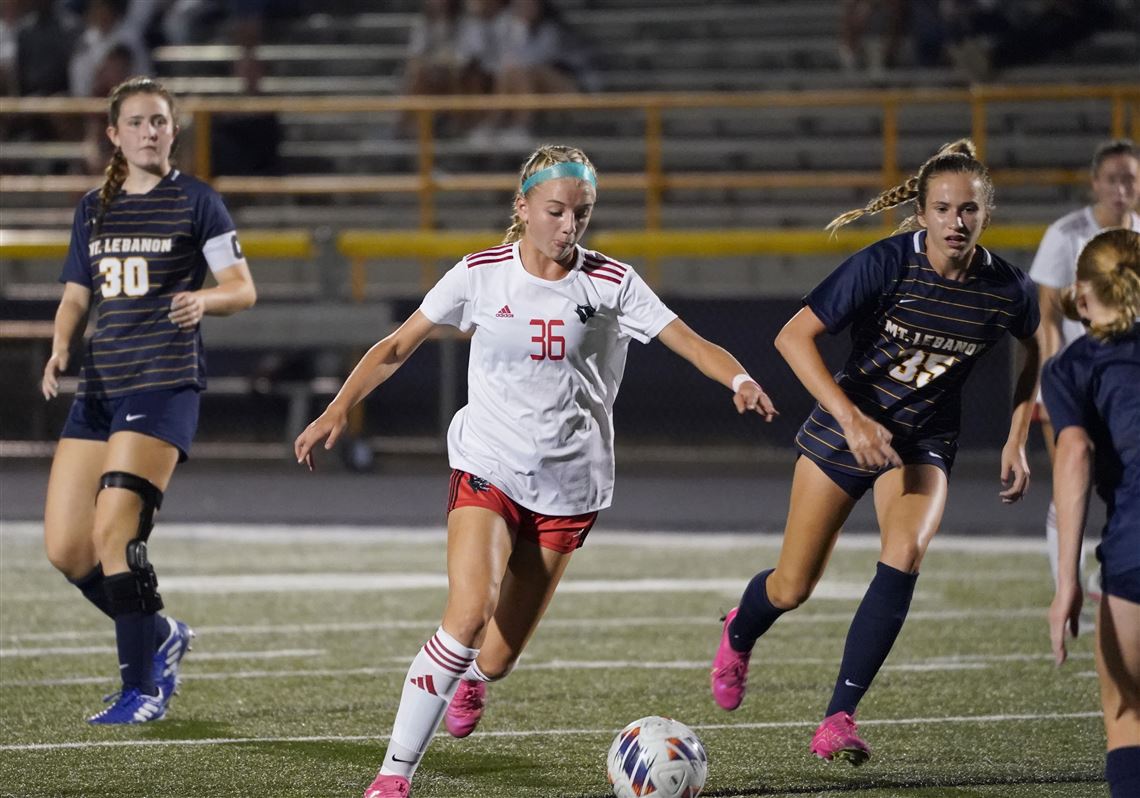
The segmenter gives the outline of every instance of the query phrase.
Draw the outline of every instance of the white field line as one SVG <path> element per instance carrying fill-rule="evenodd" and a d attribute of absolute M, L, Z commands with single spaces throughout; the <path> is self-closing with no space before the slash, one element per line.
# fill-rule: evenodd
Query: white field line
<path fill-rule="evenodd" d="M 383 658 L 387 662 L 399 663 L 394 665 L 336 669 L 259 670 L 200 673 L 182 673 L 182 681 L 220 681 L 254 679 L 313 678 L 338 678 L 406 673 L 412 655 Z M 524 659 L 517 667 L 522 670 L 552 671 L 619 670 L 708 670 L 709 660 L 690 661 L 588 660 L 568 660 L 528 661 Z M 1052 662 L 1052 654 L 1045 653 L 1021 655 L 974 655 L 943 657 L 887 664 L 881 670 L 904 672 L 938 672 L 985 669 L 996 663 L 1027 662 Z M 52 687 L 74 685 L 101 684 L 110 681 L 108 676 L 97 676 L 0 682 L 0 688 Z M 838 660 L 830 658 L 773 658 L 764 660 L 767 666 L 803 666 L 836 665 Z M 1072 660 L 1091 660 L 1092 653 L 1080 652 L 1069 655 Z M 208 658 L 194 654 L 195 661 Z"/>
<path fill-rule="evenodd" d="M 262 651 L 244 651 L 200 652 L 193 655 L 196 661 L 213 660 L 258 659 L 301 658 L 323 656 L 328 652 L 324 649 L 273 649 Z M 96 654 L 102 655 L 116 653 L 117 649 L 112 646 L 84 647 L 5 648 L 0 650 L 0 658 L 17 658 L 73 656 Z"/>
<path fill-rule="evenodd" d="M 85 742 L 8 744 L 0 745 L 0 751 L 52 751 L 56 750 L 159 746 L 163 747 L 202 746 L 238 744 L 348 742 L 385 742 L 389 735 L 320 735 L 314 736 L 190 739 L 180 740 L 157 740 L 153 739 Z M 860 720 L 860 726 L 895 726 L 939 724 L 985 724 L 1019 722 L 1043 722 L 1100 718 L 1101 712 L 1081 712 L 1077 713 L 989 715 Z M 512 730 L 473 733 L 472 738 L 513 738 L 582 735 L 610 736 L 616 733 L 616 729 L 596 729 L 558 729 Z M 721 730 L 744 731 L 795 728 L 816 728 L 819 720 L 727 724 L 691 724 L 695 731 Z M 442 732 L 437 737 L 447 737 Z"/>
<path fill-rule="evenodd" d="M 164 524 L 156 532 L 160 539 L 278 544 L 357 542 L 378 543 L 442 544 L 445 540 L 444 530 L 434 527 L 379 527 L 334 525 L 230 524 Z M 714 550 L 762 547 L 779 548 L 783 534 L 766 532 L 648 532 L 598 528 L 590 537 L 587 545 L 592 547 L 610 545 L 636 547 Z M 950 551 L 981 554 L 1002 553 L 1046 553 L 1044 537 L 995 536 L 989 537 L 947 534 L 940 534 L 932 544 L 931 552 Z M 877 550 L 880 546 L 878 533 L 865 530 L 848 530 L 839 537 L 839 550 Z M 0 527 L 0 539 L 42 539 L 42 524 L 31 522 L 4 522 Z"/>
<path fill-rule="evenodd" d="M 438 627 L 438 620 L 391 620 L 331 623 L 193 626 L 198 635 L 301 635 L 409 630 L 430 633 Z M 579 628 L 583 629 L 700 626 L 720 628 L 716 615 L 679 617 L 583 618 L 544 618 L 541 623 L 542 628 Z M 907 621 L 1006 620 L 1040 619 L 1044 623 L 1048 608 L 1021 608 L 1017 609 L 969 610 L 912 610 L 907 617 Z M 112 633 L 106 629 L 34 633 L 4 634 L 1 639 L 16 646 L 28 642 L 77 641 L 91 639 L 108 639 Z M 780 621 L 781 627 L 789 624 L 850 623 L 853 612 L 801 612 L 784 616 Z"/>
<path fill-rule="evenodd" d="M 262 593 L 292 593 L 395 592 L 426 589 L 443 590 L 447 587 L 447 574 L 433 572 L 411 573 L 371 573 L 330 572 L 326 573 L 274 573 L 213 576 L 162 576 L 163 596 L 193 594 L 211 596 Z M 739 595 L 747 583 L 747 578 L 722 578 L 699 579 L 656 578 L 634 579 L 566 579 L 558 587 L 558 594 L 583 594 L 618 593 L 627 594 L 705 592 Z M 866 591 L 866 582 L 845 582 L 824 580 L 816 588 L 812 597 L 817 600 L 859 600 Z M 5 600 L 43 602 L 43 593 L 5 595 Z"/>

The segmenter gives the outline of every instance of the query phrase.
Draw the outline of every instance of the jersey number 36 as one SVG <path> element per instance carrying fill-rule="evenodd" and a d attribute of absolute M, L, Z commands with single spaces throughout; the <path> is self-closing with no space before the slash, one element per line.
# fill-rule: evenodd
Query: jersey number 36
<path fill-rule="evenodd" d="M 112 257 L 103 257 L 99 263 L 99 270 L 104 279 L 101 289 L 103 297 L 110 298 L 122 295 L 137 297 L 147 295 L 149 288 L 148 262 L 143 257 L 129 257 L 124 260 Z"/>

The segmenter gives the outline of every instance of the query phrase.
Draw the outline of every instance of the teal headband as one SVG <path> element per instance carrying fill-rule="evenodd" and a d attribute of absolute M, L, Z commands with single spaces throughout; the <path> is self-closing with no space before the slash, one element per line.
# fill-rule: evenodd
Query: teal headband
<path fill-rule="evenodd" d="M 532 187 L 549 180 L 567 177 L 572 177 L 586 181 L 596 187 L 596 177 L 592 169 L 584 164 L 572 161 L 557 163 L 534 173 L 522 183 L 521 193 L 526 194 Z"/>

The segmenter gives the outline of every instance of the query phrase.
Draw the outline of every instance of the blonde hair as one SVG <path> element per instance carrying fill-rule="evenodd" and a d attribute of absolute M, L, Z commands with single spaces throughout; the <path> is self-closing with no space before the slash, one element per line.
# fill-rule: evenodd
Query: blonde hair
<path fill-rule="evenodd" d="M 521 168 L 519 176 L 519 186 L 512 201 L 512 214 L 511 223 L 506 232 L 502 244 L 508 244 L 521 240 L 526 229 L 526 224 L 519 216 L 516 204 L 518 199 L 522 196 L 522 186 L 529 177 L 541 170 L 560 163 L 573 162 L 583 164 L 596 174 L 594 167 L 586 155 L 578 148 L 562 145 L 552 145 L 548 144 L 540 147 L 531 155 Z"/>
<path fill-rule="evenodd" d="M 115 86 L 109 94 L 108 123 L 110 127 L 117 127 L 118 119 L 123 101 L 136 94 L 153 94 L 161 96 L 167 103 L 173 120 L 175 112 L 175 103 L 173 97 L 161 83 L 145 76 L 138 76 L 129 79 Z M 95 220 L 95 233 L 99 232 L 110 204 L 121 189 L 128 175 L 130 165 L 117 146 L 104 172 L 104 181 L 99 192 L 99 205 Z"/>
<path fill-rule="evenodd" d="M 1118 311 L 1115 320 L 1103 325 L 1089 324 L 1089 334 L 1100 340 L 1105 340 L 1127 333 L 1135 323 L 1140 312 L 1140 233 L 1124 228 L 1112 228 L 1099 233 L 1086 244 L 1077 259 L 1077 280 L 1088 283 L 1097 299 L 1103 304 Z M 1077 292 L 1075 284 L 1064 291 L 1061 298 L 1062 310 L 1068 318 L 1080 321 L 1076 298 Z"/>
<path fill-rule="evenodd" d="M 917 214 L 924 209 L 930 180 L 937 175 L 945 173 L 959 173 L 975 175 L 982 181 L 987 218 L 994 207 L 994 188 L 987 169 L 976 157 L 976 148 L 972 140 L 966 138 L 944 145 L 922 165 L 918 172 L 903 183 L 881 193 L 862 208 L 850 210 L 834 218 L 825 228 L 833 237 L 840 227 L 867 215 L 871 215 L 913 200 L 917 211 L 904 220 L 897 229 L 896 233 L 920 229 Z"/>

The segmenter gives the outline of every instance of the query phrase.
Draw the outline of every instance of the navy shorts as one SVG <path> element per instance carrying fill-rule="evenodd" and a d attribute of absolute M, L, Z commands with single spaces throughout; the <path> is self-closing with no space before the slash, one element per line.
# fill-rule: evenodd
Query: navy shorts
<path fill-rule="evenodd" d="M 928 464 L 938 466 L 949 480 L 957 447 L 947 447 L 941 440 L 933 445 L 926 441 L 917 442 L 895 449 L 905 465 Z M 872 474 L 855 474 L 837 465 L 818 459 L 808 452 L 800 450 L 800 455 L 809 457 L 836 485 L 857 501 L 872 487 L 877 479 L 892 469 L 886 468 Z"/>
<path fill-rule="evenodd" d="M 188 457 L 191 444 L 198 424 L 200 393 L 196 386 L 185 386 L 174 389 L 142 392 L 114 398 L 91 396 L 76 397 L 60 437 L 105 441 L 114 433 L 124 431 L 136 432 L 168 442 L 179 450 L 179 462 L 184 462 Z"/>
<path fill-rule="evenodd" d="M 1102 566 L 1101 575 L 1101 589 L 1104 594 L 1115 596 L 1140 605 L 1140 567 L 1110 575 Z"/>

